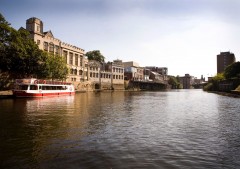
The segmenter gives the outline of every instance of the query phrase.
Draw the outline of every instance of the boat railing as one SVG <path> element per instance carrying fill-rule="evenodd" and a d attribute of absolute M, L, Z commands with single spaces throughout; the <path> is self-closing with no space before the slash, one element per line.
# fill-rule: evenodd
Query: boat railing
<path fill-rule="evenodd" d="M 55 81 L 51 80 L 37 79 L 16 79 L 16 83 L 19 84 L 43 84 L 58 85 L 72 85 L 72 83 L 68 82 Z"/>
<path fill-rule="evenodd" d="M 55 81 L 47 80 L 37 79 L 39 80 L 35 80 L 34 83 L 35 84 L 47 84 L 62 85 L 70 85 L 73 83 L 65 82 Z"/>

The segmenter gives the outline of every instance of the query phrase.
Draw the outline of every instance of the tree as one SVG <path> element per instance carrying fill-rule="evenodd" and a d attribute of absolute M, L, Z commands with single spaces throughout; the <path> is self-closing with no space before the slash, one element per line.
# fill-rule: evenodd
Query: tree
<path fill-rule="evenodd" d="M 240 78 L 240 62 L 236 62 L 232 64 L 228 66 L 227 66 L 224 72 L 224 77 L 225 75 L 226 79 L 235 78 Z"/>
<path fill-rule="evenodd" d="M 177 78 L 173 76 L 169 76 L 169 78 L 168 82 L 172 87 L 174 89 L 179 89 L 181 85 Z"/>
<path fill-rule="evenodd" d="M 4 16 L 0 13 L 0 70 L 4 72 L 7 67 L 9 60 L 8 61 L 7 51 L 9 51 L 9 48 L 8 50 L 11 40 L 10 42 L 11 31 L 12 33 L 12 28 L 11 28 L 9 23 L 5 20 Z"/>
<path fill-rule="evenodd" d="M 219 73 L 216 75 L 210 80 L 206 86 L 204 86 L 204 90 L 209 91 L 218 91 L 219 89 L 219 85 L 218 85 L 220 81 L 224 80 L 225 79 L 224 74 L 225 73 Z"/>
<path fill-rule="evenodd" d="M 214 82 L 218 82 L 225 79 L 225 78 L 223 73 L 219 73 L 213 77 L 212 80 Z"/>
<path fill-rule="evenodd" d="M 68 68 L 63 57 L 57 55 L 49 54 L 48 53 L 47 63 L 46 61 L 47 65 L 48 69 L 47 68 L 48 73 L 48 77 L 52 79 L 60 79 L 62 80 L 67 78 L 68 72 Z"/>
<path fill-rule="evenodd" d="M 28 31 L 22 28 L 16 30 L 10 27 L 8 22 L 4 18 L 0 13 L 0 68 L 1 72 L 7 73 L 9 75 L 13 78 L 36 77 L 43 78 L 66 79 L 68 73 L 68 69 L 66 64 L 63 58 L 59 56 L 54 56 L 43 51 L 39 49 L 37 45 L 29 36 L 30 35 Z"/>
<path fill-rule="evenodd" d="M 95 60 L 101 63 L 104 63 L 105 59 L 105 57 L 101 54 L 99 50 L 92 50 L 94 51 L 90 51 L 85 54 L 88 58 L 88 60 Z"/>

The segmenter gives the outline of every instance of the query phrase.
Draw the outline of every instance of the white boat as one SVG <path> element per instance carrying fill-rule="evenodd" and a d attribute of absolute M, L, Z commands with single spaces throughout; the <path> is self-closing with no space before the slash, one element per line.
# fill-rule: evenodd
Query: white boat
<path fill-rule="evenodd" d="M 50 96 L 69 95 L 74 95 L 75 93 L 75 89 L 73 84 L 72 83 L 56 81 L 47 80 L 31 78 L 29 79 L 16 79 L 15 81 L 15 85 L 13 91 L 13 95 L 16 97 L 41 97 Z"/>

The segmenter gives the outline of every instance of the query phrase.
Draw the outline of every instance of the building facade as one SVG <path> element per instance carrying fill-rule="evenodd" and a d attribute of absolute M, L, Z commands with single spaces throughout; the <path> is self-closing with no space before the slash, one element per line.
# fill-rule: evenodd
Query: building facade
<path fill-rule="evenodd" d="M 144 68 L 140 67 L 138 63 L 131 61 L 129 62 L 123 62 L 124 68 L 124 73 L 125 71 L 124 75 L 126 80 L 129 80 L 140 81 L 144 80 Z"/>
<path fill-rule="evenodd" d="M 230 65 L 236 61 L 235 55 L 233 53 L 227 52 L 222 52 L 218 55 L 217 56 L 217 73 L 223 73 L 226 67 Z"/>
<path fill-rule="evenodd" d="M 77 82 L 82 82 L 87 80 L 88 71 L 87 66 L 87 60 L 84 55 L 84 50 L 80 48 L 73 45 L 68 44 L 54 37 L 51 31 L 44 32 L 43 29 L 44 28 L 43 23 L 41 20 L 35 17 L 31 17 L 33 18 L 29 18 L 26 22 L 26 30 L 30 32 L 30 37 L 33 39 L 40 49 L 53 54 L 56 55 L 64 57 L 69 68 L 70 72 L 66 80 L 66 81 Z"/>
<path fill-rule="evenodd" d="M 194 82 L 194 78 L 188 74 L 184 74 L 186 75 L 182 77 L 179 77 L 180 82 L 182 85 L 184 90 L 185 89 L 191 89 Z"/>
<path fill-rule="evenodd" d="M 124 68 L 122 60 L 115 60 L 112 62 L 108 62 L 105 66 L 104 73 L 102 73 L 103 75 L 107 73 L 108 72 L 112 73 L 111 74 L 111 83 L 112 89 L 117 90 L 123 90 L 124 88 Z"/>

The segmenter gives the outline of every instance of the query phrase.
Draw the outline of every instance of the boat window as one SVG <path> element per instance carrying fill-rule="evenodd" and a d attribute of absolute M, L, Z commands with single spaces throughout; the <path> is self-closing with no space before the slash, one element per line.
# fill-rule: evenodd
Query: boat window
<path fill-rule="evenodd" d="M 38 87 L 35 85 L 30 85 L 30 90 L 37 90 Z"/>
<path fill-rule="evenodd" d="M 19 90 L 28 90 L 28 85 L 20 85 L 19 88 Z"/>

